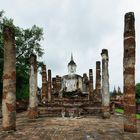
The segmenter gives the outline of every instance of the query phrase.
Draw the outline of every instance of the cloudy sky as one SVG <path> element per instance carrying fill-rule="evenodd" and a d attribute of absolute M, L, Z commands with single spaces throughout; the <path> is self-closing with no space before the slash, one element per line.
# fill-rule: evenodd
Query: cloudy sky
<path fill-rule="evenodd" d="M 112 91 L 114 85 L 122 88 L 123 84 L 123 39 L 124 17 L 125 12 L 133 11 L 135 14 L 136 24 L 136 43 L 137 47 L 136 49 L 137 53 L 136 60 L 136 82 L 140 82 L 140 25 L 140 7 L 140 0 L 0 0 L 0 9 L 5 11 L 5 15 L 10 18 L 14 18 L 14 24 L 23 28 L 30 28 L 35 24 L 40 27 L 44 28 L 44 39 L 41 43 L 45 53 L 42 59 L 48 68 L 52 70 L 52 75 L 54 76 L 57 74 L 61 75 L 67 74 L 67 64 L 70 59 L 71 52 L 73 53 L 74 59 L 77 64 L 77 73 L 81 75 L 84 73 L 88 73 L 88 69 L 92 68 L 94 73 L 94 82 L 95 80 L 95 65 L 96 61 L 101 60 L 101 50 L 104 48 L 108 49 L 109 53 L 109 64 L 110 86 Z M 39 76 L 38 84 L 41 85 L 41 77 Z"/>

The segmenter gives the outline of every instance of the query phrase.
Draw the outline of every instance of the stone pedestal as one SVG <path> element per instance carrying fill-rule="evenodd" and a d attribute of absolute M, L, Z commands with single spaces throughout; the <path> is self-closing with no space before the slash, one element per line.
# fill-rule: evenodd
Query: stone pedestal
<path fill-rule="evenodd" d="M 135 93 L 135 28 L 134 21 L 135 23 L 134 14 L 133 12 L 129 12 L 131 13 L 126 13 L 125 17 L 124 32 L 124 54 L 123 65 L 124 71 L 123 69 L 124 79 L 124 131 L 131 132 L 137 132 L 137 128 L 136 123 L 137 125 L 136 118 L 136 110 Z"/>
<path fill-rule="evenodd" d="M 8 26 L 4 26 L 3 32 L 4 44 L 4 61 L 3 78 L 3 91 L 2 108 L 2 116 L 3 114 L 2 124 L 3 130 L 7 131 L 10 130 L 16 130 L 16 56 L 15 41 L 15 37 L 14 30 L 13 28 Z"/>
<path fill-rule="evenodd" d="M 109 60 L 108 55 L 108 51 L 107 49 L 103 49 L 101 54 L 102 58 L 102 117 L 105 118 L 110 118 L 110 106 L 109 108 L 110 104 L 110 100 L 109 87 L 109 79 L 108 66 L 108 62 Z"/>

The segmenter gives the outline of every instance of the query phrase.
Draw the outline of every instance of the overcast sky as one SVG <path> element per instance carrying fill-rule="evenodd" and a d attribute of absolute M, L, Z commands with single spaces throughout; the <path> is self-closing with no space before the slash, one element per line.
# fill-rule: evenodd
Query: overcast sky
<path fill-rule="evenodd" d="M 70 60 L 71 51 L 73 53 L 74 59 L 77 65 L 77 74 L 89 73 L 87 71 L 91 68 L 93 69 L 94 77 L 94 84 L 95 82 L 95 62 L 101 60 L 101 50 L 104 48 L 108 49 L 109 53 L 109 67 L 110 85 L 111 91 L 114 86 L 118 86 L 123 87 L 123 40 L 124 18 L 124 13 L 132 11 L 135 13 L 136 41 L 136 49 L 137 53 L 136 60 L 136 82 L 140 82 L 140 25 L 140 5 L 140 0 L 0 0 L 0 9 L 5 11 L 5 15 L 10 18 L 14 18 L 14 24 L 23 28 L 30 28 L 35 24 L 38 26 L 43 28 L 44 32 L 44 39 L 42 42 L 42 47 L 45 53 L 42 59 L 48 68 L 52 70 L 52 75 L 55 76 L 56 74 L 61 75 L 67 74 L 67 65 Z M 39 76 L 38 84 L 41 85 L 41 77 Z"/>

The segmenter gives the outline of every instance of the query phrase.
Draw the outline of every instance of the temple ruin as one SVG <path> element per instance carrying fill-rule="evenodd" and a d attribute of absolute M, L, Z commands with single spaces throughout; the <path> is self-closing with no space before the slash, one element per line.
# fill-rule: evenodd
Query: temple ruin
<path fill-rule="evenodd" d="M 70 61 L 67 66 L 68 70 L 68 75 L 57 75 L 53 78 L 51 69 L 46 70 L 46 65 L 42 65 L 42 81 L 41 104 L 45 110 L 46 116 L 53 117 L 71 117 L 69 118 L 78 117 L 82 115 L 89 116 L 101 116 L 105 119 L 109 119 L 111 115 L 110 111 L 112 112 L 110 108 L 109 75 L 109 67 L 108 69 L 109 61 L 109 54 L 107 49 L 102 49 L 101 56 L 101 62 L 99 61 L 96 62 L 96 83 L 94 89 L 93 74 L 93 69 L 91 68 L 86 72 L 81 75 L 77 74 L 76 71 L 77 65 L 74 59 L 72 53 Z M 131 132 L 137 132 L 136 110 L 135 91 L 135 23 L 134 13 L 130 12 L 125 14 L 124 37 L 124 54 L 123 65 L 124 95 L 123 103 L 124 111 L 124 131 Z M 3 85 L 2 115 L 3 116 L 2 121 L 3 130 L 16 130 L 16 59 L 15 42 L 15 38 L 13 28 L 5 26 L 3 31 L 4 41 L 4 62 Z M 30 66 L 29 76 L 30 74 L 29 83 L 29 98 L 28 115 L 29 119 L 34 119 L 39 117 L 38 103 L 37 94 L 37 57 L 35 54 L 31 54 L 29 68 Z"/>
<path fill-rule="evenodd" d="M 61 113 L 65 111 L 67 117 L 68 116 L 72 109 L 73 111 L 74 116 L 78 116 L 80 112 L 80 114 L 86 114 L 90 115 L 95 114 L 100 114 L 101 112 L 101 101 L 99 101 L 95 98 L 94 98 L 93 79 L 93 73 L 92 69 L 89 69 L 89 74 L 88 72 L 89 78 L 85 72 L 83 75 L 83 76 L 76 74 L 76 68 L 77 66 L 75 62 L 74 61 L 73 55 L 71 53 L 71 57 L 70 61 L 67 66 L 68 68 L 68 74 L 63 76 L 56 75 L 56 77 L 51 77 L 51 70 L 48 70 L 48 81 L 47 79 L 48 87 L 47 93 L 48 97 L 46 103 L 47 110 L 48 114 L 52 114 L 52 116 L 59 116 L 63 115 Z"/>

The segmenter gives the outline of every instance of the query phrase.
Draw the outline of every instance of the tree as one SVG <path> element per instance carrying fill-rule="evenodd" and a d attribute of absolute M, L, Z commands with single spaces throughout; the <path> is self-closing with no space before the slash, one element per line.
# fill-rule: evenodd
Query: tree
<path fill-rule="evenodd" d="M 140 83 L 137 83 L 136 86 L 136 102 L 140 104 Z"/>
<path fill-rule="evenodd" d="M 2 93 L 2 82 L 3 64 L 3 37 L 2 33 L 3 29 L 3 25 L 7 24 L 5 25 L 13 26 L 15 30 L 15 34 L 16 52 L 16 67 L 17 75 L 16 73 L 17 81 L 17 99 L 28 98 L 28 93 L 29 93 L 28 89 L 29 83 L 29 58 L 32 53 L 34 53 L 39 57 L 41 57 L 43 54 L 43 50 L 41 47 L 40 41 L 43 39 L 43 29 L 35 25 L 34 24 L 31 28 L 25 29 L 19 27 L 14 25 L 12 19 L 7 19 L 9 18 L 4 17 L 4 11 L 0 11 L 0 68 L 1 66 L 0 73 L 0 93 Z M 41 66 L 42 64 L 43 63 L 38 61 L 38 66 Z"/>
<path fill-rule="evenodd" d="M 39 57 L 41 57 L 43 54 L 43 49 L 41 47 L 39 42 L 41 41 L 43 34 L 43 33 L 42 29 L 34 25 L 31 29 L 25 29 L 25 30 L 18 27 L 17 29 L 16 27 L 16 43 L 17 47 L 16 54 L 17 63 L 16 61 L 17 71 L 17 89 L 18 95 L 17 93 L 17 98 L 19 99 L 24 98 L 28 98 L 29 88 L 28 89 L 29 83 L 29 77 L 28 73 L 29 69 L 29 64 L 28 59 L 29 61 L 29 56 L 33 53 L 34 53 Z M 43 64 L 40 62 L 38 62 L 38 65 Z M 21 90 L 22 89 L 24 90 Z"/>
<path fill-rule="evenodd" d="M 2 81 L 3 67 L 3 44 L 2 31 L 2 19 L 4 11 L 0 11 L 0 100 L 2 96 Z M 1 99 L 0 101 L 1 103 Z"/>

